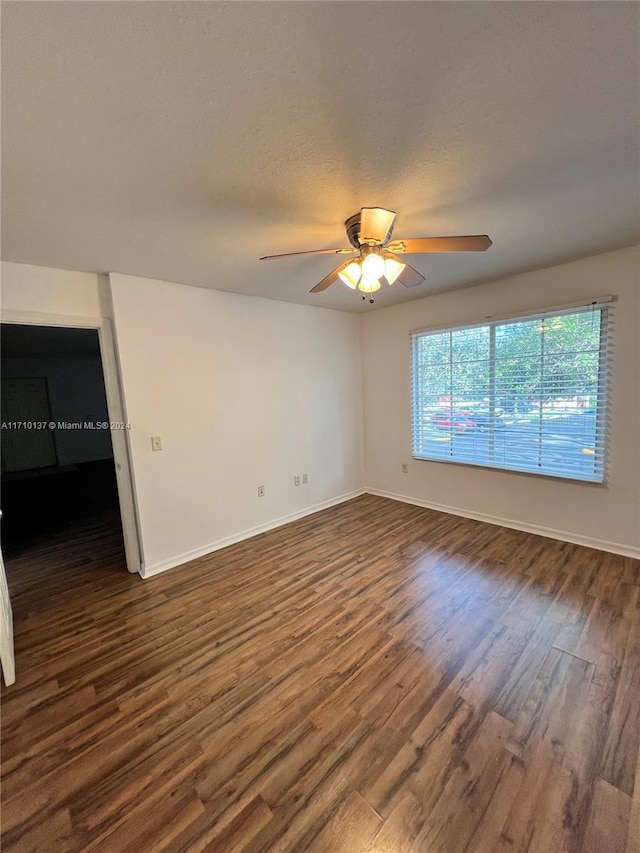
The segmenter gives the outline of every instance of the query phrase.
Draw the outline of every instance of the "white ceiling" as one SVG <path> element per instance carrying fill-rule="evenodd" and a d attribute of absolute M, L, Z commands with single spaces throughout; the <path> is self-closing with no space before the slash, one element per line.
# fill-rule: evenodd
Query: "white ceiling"
<path fill-rule="evenodd" d="M 371 309 L 340 283 L 315 296 L 307 291 L 341 260 L 330 256 L 258 262 L 262 254 L 347 245 L 342 222 L 363 205 L 397 209 L 396 237 L 488 233 L 495 243 L 485 255 L 412 256 L 409 261 L 428 278 L 424 286 L 407 291 L 398 285 L 376 294 L 377 307 L 637 243 L 639 222 L 640 58 L 637 2 L 3 2 L 2 53 L 3 257 L 7 260 L 80 270 L 120 272 L 346 310 Z"/>

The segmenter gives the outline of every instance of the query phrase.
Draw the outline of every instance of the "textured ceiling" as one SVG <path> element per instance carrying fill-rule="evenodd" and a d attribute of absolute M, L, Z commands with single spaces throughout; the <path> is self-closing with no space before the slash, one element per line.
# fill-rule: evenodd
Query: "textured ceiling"
<path fill-rule="evenodd" d="M 363 205 L 397 209 L 396 237 L 488 233 L 495 243 L 485 255 L 414 256 L 409 259 L 428 279 L 419 289 L 387 288 L 375 296 L 377 307 L 621 247 L 639 241 L 639 4 L 623 2 L 256 2 L 2 2 L 2 54 L 3 256 L 6 260 L 96 272 L 114 271 L 346 310 L 370 308 L 339 283 L 318 296 L 307 291 L 339 261 L 331 256 L 258 262 L 260 255 L 346 244 L 342 222 Z"/>

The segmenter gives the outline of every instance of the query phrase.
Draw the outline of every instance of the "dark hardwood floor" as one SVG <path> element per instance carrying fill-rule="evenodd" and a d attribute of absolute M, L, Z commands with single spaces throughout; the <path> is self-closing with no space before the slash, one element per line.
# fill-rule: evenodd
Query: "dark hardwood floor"
<path fill-rule="evenodd" d="M 2 851 L 164 851 L 370 853 L 563 853 L 636 853 L 640 836 L 640 597 L 640 562 L 366 495 L 144 581 L 123 571 L 122 547 L 106 525 L 84 523 L 70 547 L 57 541 L 8 560 L 16 630 L 17 683 L 2 694 Z"/>

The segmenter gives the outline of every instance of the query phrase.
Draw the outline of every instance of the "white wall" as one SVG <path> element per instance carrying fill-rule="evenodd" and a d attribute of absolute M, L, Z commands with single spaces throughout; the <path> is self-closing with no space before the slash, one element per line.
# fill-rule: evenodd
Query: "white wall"
<path fill-rule="evenodd" d="M 146 574 L 173 565 L 280 520 L 357 492 L 362 487 L 360 321 L 356 315 L 122 275 L 110 275 L 115 324 L 131 444 Z M 309 485 L 295 487 L 292 476 L 308 472 Z M 162 436 L 163 451 L 151 451 L 151 436 Z M 256 497 L 259 483 L 266 487 L 265 498 Z"/>
<path fill-rule="evenodd" d="M 632 553 L 640 547 L 640 356 L 638 341 L 640 322 L 640 247 L 605 254 L 492 283 L 426 298 L 364 315 L 363 346 L 366 488 L 473 517 L 492 519 L 524 529 L 542 528 L 548 534 Z M 451 324 L 480 322 L 489 315 L 531 311 L 609 293 L 619 296 L 614 309 L 614 353 L 612 376 L 610 447 L 608 482 L 604 486 L 421 460 L 411 459 L 410 358 L 409 333 L 412 329 Z M 404 461 L 409 465 L 408 475 L 400 471 Z"/>
<path fill-rule="evenodd" d="M 109 294 L 108 281 L 105 276 L 82 272 L 73 271 L 2 261 L 0 268 L 0 305 L 8 323 L 12 312 L 39 314 L 50 319 L 59 316 L 69 317 L 98 318 L 110 317 Z"/>
<path fill-rule="evenodd" d="M 2 377 L 45 377 L 47 383 L 52 420 L 71 422 L 109 422 L 104 385 L 102 363 L 99 356 L 84 355 L 75 357 L 23 358 L 6 358 L 2 360 Z M 107 459 L 113 456 L 110 430 L 97 430 L 55 429 L 54 436 L 59 466 Z"/>

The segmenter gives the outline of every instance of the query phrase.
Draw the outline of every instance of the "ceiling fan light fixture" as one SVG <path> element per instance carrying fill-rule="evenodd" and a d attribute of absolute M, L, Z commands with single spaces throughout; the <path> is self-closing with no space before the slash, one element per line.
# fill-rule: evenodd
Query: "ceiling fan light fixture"
<path fill-rule="evenodd" d="M 362 261 L 362 276 L 373 280 L 377 280 L 385 274 L 385 261 L 379 254 L 372 252 L 367 254 Z"/>
<path fill-rule="evenodd" d="M 375 278 L 371 278 L 367 277 L 363 274 L 358 285 L 358 289 L 364 293 L 372 293 L 380 289 L 381 285 L 380 281 Z"/>
<path fill-rule="evenodd" d="M 350 288 L 355 290 L 361 278 L 362 273 L 361 271 L 360 264 L 356 261 L 352 261 L 345 269 L 338 272 L 339 278 Z"/>
<path fill-rule="evenodd" d="M 322 292 L 339 280 L 351 289 L 370 294 L 380 289 L 382 281 L 391 285 L 397 282 L 405 288 L 417 287 L 425 282 L 425 276 L 398 257 L 397 253 L 418 254 L 475 252 L 485 252 L 493 243 L 487 235 L 472 235 L 391 239 L 396 217 L 396 213 L 382 208 L 364 207 L 359 212 L 352 215 L 344 223 L 349 247 L 321 249 L 266 256 L 259 260 L 265 260 L 293 256 L 330 254 L 351 256 L 318 282 L 309 292 L 316 294 Z"/>
<path fill-rule="evenodd" d="M 386 258 L 384 262 L 384 275 L 390 286 L 394 283 L 406 267 L 406 265 L 392 258 Z"/>

